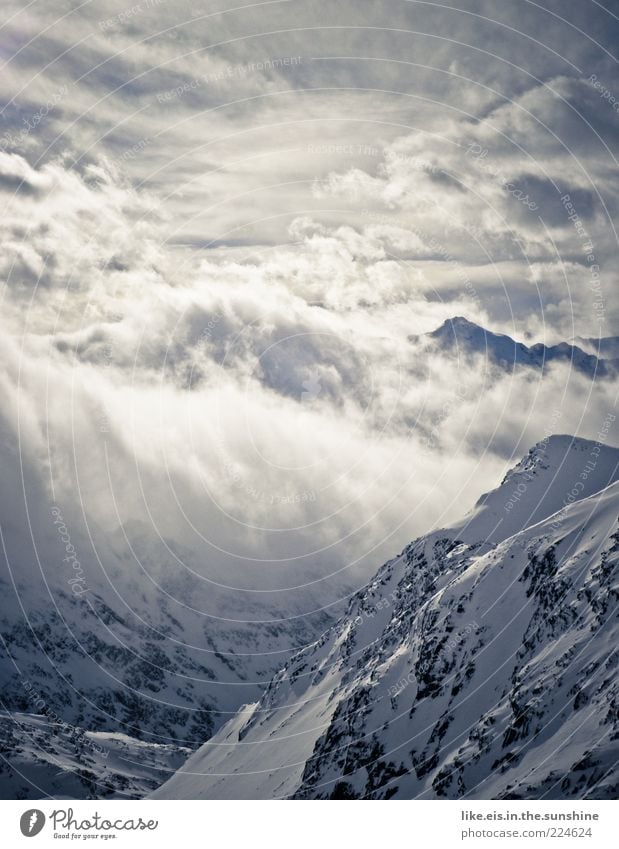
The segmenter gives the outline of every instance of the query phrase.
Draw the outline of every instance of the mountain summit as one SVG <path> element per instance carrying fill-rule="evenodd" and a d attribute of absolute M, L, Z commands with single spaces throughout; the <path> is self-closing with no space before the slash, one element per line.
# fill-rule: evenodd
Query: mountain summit
<path fill-rule="evenodd" d="M 447 320 L 437 329 L 420 337 L 412 338 L 429 340 L 443 352 L 462 357 L 481 355 L 502 368 L 508 370 L 521 366 L 543 370 L 550 362 L 563 362 L 590 377 L 606 377 L 617 372 L 617 361 L 613 359 L 601 359 L 593 353 L 586 352 L 576 345 L 564 342 L 551 346 L 540 343 L 529 346 L 516 341 L 507 335 L 492 332 L 459 315 Z"/>
<path fill-rule="evenodd" d="M 242 709 L 153 795 L 157 798 L 483 798 L 614 798 L 619 784 L 616 666 L 619 535 L 618 449 L 559 435 L 536 445 L 457 527 L 435 531 L 412 542 L 399 556 L 386 563 L 367 587 L 352 598 L 345 616 L 316 642 L 296 655 L 275 677 L 260 701 Z"/>

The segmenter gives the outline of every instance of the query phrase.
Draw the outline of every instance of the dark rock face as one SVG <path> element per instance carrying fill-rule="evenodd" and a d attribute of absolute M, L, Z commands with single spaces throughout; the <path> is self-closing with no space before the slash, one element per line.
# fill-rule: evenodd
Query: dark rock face
<path fill-rule="evenodd" d="M 427 339 L 438 346 L 444 352 L 464 358 L 479 355 L 505 370 L 512 370 L 517 367 L 524 367 L 542 370 L 553 362 L 563 362 L 591 378 L 601 378 L 616 375 L 618 362 L 615 358 L 605 359 L 602 355 L 584 351 L 577 345 L 564 342 L 550 346 L 539 343 L 529 346 L 516 341 L 507 335 L 494 333 L 462 317 L 458 316 L 444 322 L 439 328 L 426 335 Z"/>
<path fill-rule="evenodd" d="M 618 787 L 619 720 L 616 676 L 618 627 L 616 615 L 619 577 L 619 487 L 612 464 L 581 488 L 582 500 L 573 499 L 573 481 L 584 475 L 593 443 L 552 436 L 548 445 L 535 447 L 505 478 L 501 487 L 481 498 L 475 511 L 454 529 L 434 532 L 411 543 L 398 557 L 385 564 L 368 587 L 356 594 L 342 620 L 296 657 L 274 678 L 264 697 L 221 729 L 212 740 L 216 745 L 204 747 L 154 795 L 164 798 L 267 798 L 276 795 L 302 799 L 521 798 L 613 798 Z M 515 482 L 527 477 L 528 500 L 506 507 Z M 260 764 L 264 771 L 260 786 L 247 775 Z M 534 492 L 544 498 L 547 514 L 531 504 Z M 502 512 L 510 518 L 502 525 L 496 520 Z M 237 738 L 250 746 L 234 747 Z"/>

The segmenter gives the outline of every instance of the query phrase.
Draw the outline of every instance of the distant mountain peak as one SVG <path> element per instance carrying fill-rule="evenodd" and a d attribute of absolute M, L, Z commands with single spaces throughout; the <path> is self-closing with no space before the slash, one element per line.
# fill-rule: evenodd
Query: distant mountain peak
<path fill-rule="evenodd" d="M 525 367 L 543 370 L 551 362 L 563 362 L 589 377 L 605 377 L 616 374 L 618 370 L 618 361 L 614 359 L 601 359 L 594 353 L 589 353 L 576 345 L 564 341 L 552 346 L 541 343 L 536 343 L 530 346 L 515 340 L 507 334 L 499 333 L 489 330 L 462 316 L 458 315 L 444 321 L 438 328 L 422 336 L 410 337 L 414 340 L 425 338 L 437 345 L 442 352 L 460 357 L 480 355 L 505 370 L 512 370 L 516 367 Z"/>
<path fill-rule="evenodd" d="M 481 326 L 461 315 L 457 315 L 450 319 L 446 319 L 443 323 L 442 327 L 449 325 L 455 325 L 476 327 L 481 329 Z"/>
<path fill-rule="evenodd" d="M 455 316 L 452 318 L 446 319 L 439 327 L 427 334 L 432 338 L 441 338 L 447 333 L 453 332 L 454 329 L 465 331 L 467 330 L 478 331 L 484 334 L 496 335 L 481 326 L 463 316 Z"/>
<path fill-rule="evenodd" d="M 537 468 L 549 468 L 553 465 L 558 467 L 570 449 L 582 452 L 590 451 L 597 443 L 590 440 L 566 434 L 551 434 L 533 445 L 529 450 L 506 474 L 500 486 L 510 481 L 515 475 L 528 472 Z"/>

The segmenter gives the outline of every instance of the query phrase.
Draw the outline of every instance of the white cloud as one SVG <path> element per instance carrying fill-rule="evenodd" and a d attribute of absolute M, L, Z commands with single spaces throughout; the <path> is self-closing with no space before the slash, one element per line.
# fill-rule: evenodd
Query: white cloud
<path fill-rule="evenodd" d="M 612 401 L 610 383 L 591 385 L 559 365 L 541 381 L 537 373 L 504 374 L 480 362 L 461 364 L 441 360 L 410 339 L 457 314 L 528 341 L 594 335 L 598 330 L 589 266 L 552 181 L 574 196 L 599 258 L 607 307 L 602 332 L 612 334 L 618 314 L 610 298 L 615 281 L 616 243 L 599 194 L 613 213 L 619 187 L 609 154 L 578 113 L 607 141 L 614 117 L 595 92 L 553 53 L 539 49 L 522 70 L 488 56 L 477 18 L 426 10 L 422 23 L 472 40 L 470 49 L 434 38 L 414 37 L 417 70 L 410 70 L 411 36 L 373 30 L 318 30 L 327 6 L 291 3 L 247 12 L 242 28 L 233 13 L 159 32 L 194 16 L 188 4 L 162 4 L 157 13 L 99 27 L 100 10 L 89 7 L 55 25 L 53 10 L 38 8 L 20 24 L 19 44 L 52 23 L 43 45 L 60 58 L 46 74 L 35 50 L 9 65 L 5 85 L 16 104 L 4 110 L 11 133 L 62 85 L 68 93 L 25 140 L 20 156 L 8 141 L 0 153 L 3 325 L 10 342 L 2 373 L 9 407 L 22 403 L 23 452 L 34 466 L 48 464 L 57 488 L 109 528 L 122 521 L 152 521 L 169 539 L 190 543 L 218 577 L 239 583 L 285 586 L 339 573 L 321 598 L 333 598 L 345 583 L 354 585 L 415 534 L 458 515 L 495 481 L 509 459 L 543 436 L 549 408 L 561 408 L 561 429 L 593 437 Z M 287 68 L 229 72 L 275 56 L 300 56 L 303 61 Z M 411 8 L 389 5 L 390 27 L 411 28 Z M 379 7 L 355 4 L 354 16 L 373 27 Z M 502 28 L 506 60 L 521 61 L 512 32 Z M 353 7 L 329 4 L 329 20 L 348 20 Z M 519 25 L 535 34 L 540 12 L 529 10 Z M 330 60 L 345 37 L 351 60 Z M 514 12 L 493 10 L 512 25 Z M 127 7 L 106 4 L 110 17 Z M 85 36 L 81 50 L 65 50 Z"/>

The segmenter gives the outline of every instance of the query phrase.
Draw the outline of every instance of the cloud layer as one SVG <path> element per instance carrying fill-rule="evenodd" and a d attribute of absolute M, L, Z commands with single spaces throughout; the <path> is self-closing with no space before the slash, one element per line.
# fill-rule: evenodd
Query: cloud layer
<path fill-rule="evenodd" d="M 594 16 L 558 3 L 524 7 L 472 1 L 452 10 L 427 3 L 347 4 L 280 2 L 199 14 L 187 3 L 154 2 L 82 5 L 76 13 L 60 2 L 32 10 L 6 9 L 0 170 L 3 307 L 3 380 L 9 420 L 6 438 L 41 476 L 28 499 L 44 488 L 112 533 L 125 524 L 190 549 L 205 578 L 256 595 L 290 593 L 301 611 L 335 603 L 366 580 L 378 564 L 419 532 L 461 516 L 522 452 L 552 429 L 594 439 L 615 403 L 616 385 L 586 379 L 567 365 L 505 374 L 486 360 L 449 360 L 413 339 L 457 314 L 523 341 L 547 341 L 617 335 L 617 239 L 617 114 L 596 81 L 619 91 L 611 55 L 615 21 L 598 7 Z"/>

